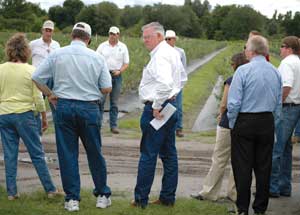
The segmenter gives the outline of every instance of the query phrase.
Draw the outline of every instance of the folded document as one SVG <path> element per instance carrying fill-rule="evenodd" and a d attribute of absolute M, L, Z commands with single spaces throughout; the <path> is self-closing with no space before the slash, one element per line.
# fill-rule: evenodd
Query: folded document
<path fill-rule="evenodd" d="M 155 118 L 150 122 L 150 123 L 155 130 L 159 130 L 169 119 L 174 113 L 176 110 L 176 109 L 172 104 L 168 103 L 162 110 L 161 113 L 163 116 L 164 117 L 160 120 L 159 120 Z"/>

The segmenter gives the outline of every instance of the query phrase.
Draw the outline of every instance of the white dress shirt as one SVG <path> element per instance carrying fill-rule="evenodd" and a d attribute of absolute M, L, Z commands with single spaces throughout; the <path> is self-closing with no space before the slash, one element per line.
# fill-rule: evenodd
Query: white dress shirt
<path fill-rule="evenodd" d="M 109 41 L 105 41 L 99 45 L 96 51 L 104 57 L 108 66 L 109 71 L 118 70 L 124 65 L 122 64 L 129 64 L 129 55 L 127 47 L 124 43 L 120 42 L 120 41 L 115 45 L 114 46 L 110 45 Z"/>
<path fill-rule="evenodd" d="M 160 109 L 162 104 L 168 99 L 169 99 L 176 95 L 182 88 L 182 81 L 181 74 L 185 71 L 178 52 L 164 41 L 163 41 L 155 47 L 150 53 L 150 60 L 146 67 L 144 68 L 142 78 L 139 87 L 139 95 L 140 99 L 143 103 L 147 101 L 153 102 L 152 108 L 156 109 Z"/>
<path fill-rule="evenodd" d="M 42 36 L 41 38 L 31 41 L 30 44 L 29 43 L 32 53 L 32 65 L 36 67 L 38 67 L 45 58 L 52 52 L 56 49 L 60 48 L 60 44 L 56 41 L 55 40 L 51 40 L 51 42 L 49 45 L 43 41 Z"/>
<path fill-rule="evenodd" d="M 282 77 L 283 87 L 291 87 L 291 90 L 284 103 L 291 103 L 300 104 L 300 60 L 298 56 L 293 54 L 286 57 L 282 60 L 278 69 Z"/>

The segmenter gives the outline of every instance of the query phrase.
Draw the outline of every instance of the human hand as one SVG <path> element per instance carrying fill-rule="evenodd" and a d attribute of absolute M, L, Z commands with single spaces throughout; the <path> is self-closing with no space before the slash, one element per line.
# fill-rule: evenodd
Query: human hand
<path fill-rule="evenodd" d="M 58 97 L 56 95 L 52 94 L 48 96 L 48 100 L 55 108 L 57 103 Z"/>
<path fill-rule="evenodd" d="M 153 115 L 156 119 L 160 120 L 164 117 L 163 116 L 160 112 L 160 109 L 153 109 Z"/>

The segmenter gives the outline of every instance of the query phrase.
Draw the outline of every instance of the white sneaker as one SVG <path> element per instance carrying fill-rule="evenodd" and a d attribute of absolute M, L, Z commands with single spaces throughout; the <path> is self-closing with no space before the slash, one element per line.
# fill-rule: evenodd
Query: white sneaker
<path fill-rule="evenodd" d="M 65 202 L 65 206 L 64 206 L 66 210 L 71 211 L 69 212 L 75 211 L 79 211 L 79 201 L 75 200 L 71 200 L 73 199 L 69 200 L 68 202 Z"/>
<path fill-rule="evenodd" d="M 97 208 L 101 208 L 103 209 L 109 207 L 111 204 L 111 200 L 109 196 L 107 199 L 107 197 L 103 195 L 104 196 L 100 196 L 100 194 L 97 198 L 96 206 Z"/>

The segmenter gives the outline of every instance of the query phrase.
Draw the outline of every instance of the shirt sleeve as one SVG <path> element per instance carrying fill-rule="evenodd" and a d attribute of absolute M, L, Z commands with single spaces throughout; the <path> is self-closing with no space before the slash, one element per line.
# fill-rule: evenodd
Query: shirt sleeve
<path fill-rule="evenodd" d="M 228 112 L 227 113 L 228 118 L 229 122 L 229 127 L 232 129 L 234 126 L 238 115 L 240 111 L 241 106 L 243 97 L 243 79 L 240 70 L 238 69 L 235 73 L 231 84 L 229 90 L 227 105 Z"/>
<path fill-rule="evenodd" d="M 124 45 L 124 50 L 125 48 L 124 53 L 124 62 L 122 63 L 126 64 L 129 64 L 129 54 L 128 49 L 126 45 Z"/>
<path fill-rule="evenodd" d="M 293 70 L 291 66 L 292 65 L 287 64 L 286 62 L 282 62 L 279 67 L 278 69 L 280 73 L 281 74 L 283 87 L 292 87 L 293 85 L 294 79 L 294 75 Z"/>
<path fill-rule="evenodd" d="M 46 111 L 45 104 L 44 100 L 43 99 L 42 94 L 38 89 L 34 83 L 31 84 L 33 84 L 32 88 L 33 86 L 33 101 L 35 105 L 36 109 L 36 111 L 41 112 L 42 112 Z"/>
<path fill-rule="evenodd" d="M 182 60 L 181 58 L 182 62 L 182 63 L 185 69 L 187 68 L 187 61 L 185 52 L 182 48 Z"/>
<path fill-rule="evenodd" d="M 109 72 L 108 67 L 106 63 L 106 62 L 103 57 L 99 55 L 99 59 L 100 57 L 102 62 L 100 65 L 101 71 L 98 81 L 98 85 L 99 89 L 107 88 L 111 88 L 112 86 L 112 81 L 111 76 Z"/>
<path fill-rule="evenodd" d="M 32 75 L 32 79 L 38 83 L 42 85 L 47 85 L 53 78 L 53 71 L 52 67 L 53 65 L 53 61 L 51 57 L 50 56 L 43 60 L 42 62 L 37 68 L 33 74 Z"/>
<path fill-rule="evenodd" d="M 151 72 L 154 78 L 157 82 L 157 86 L 152 107 L 154 109 L 160 109 L 162 104 L 168 99 L 172 91 L 174 82 L 172 76 L 172 65 L 165 57 L 161 56 L 157 56 L 154 62 L 154 64 Z"/>

